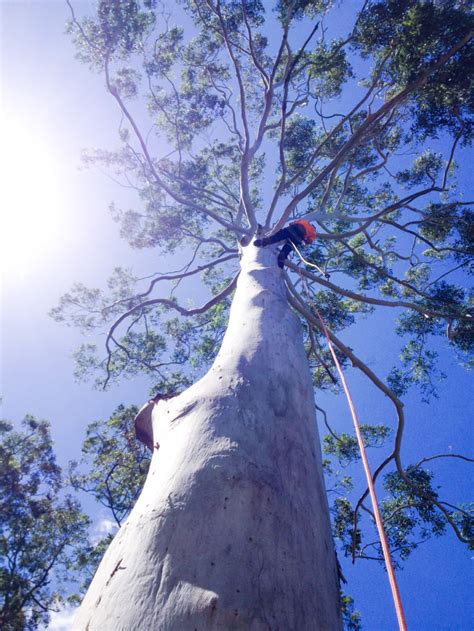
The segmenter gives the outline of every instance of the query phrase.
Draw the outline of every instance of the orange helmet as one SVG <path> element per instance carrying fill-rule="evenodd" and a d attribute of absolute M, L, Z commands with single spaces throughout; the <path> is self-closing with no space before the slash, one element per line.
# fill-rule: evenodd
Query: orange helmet
<path fill-rule="evenodd" d="M 305 231 L 305 235 L 304 240 L 308 242 L 310 242 L 314 241 L 317 235 L 316 229 L 315 228 L 311 223 L 306 220 L 302 219 L 301 219 L 294 222 L 292 223 L 302 225 Z"/>

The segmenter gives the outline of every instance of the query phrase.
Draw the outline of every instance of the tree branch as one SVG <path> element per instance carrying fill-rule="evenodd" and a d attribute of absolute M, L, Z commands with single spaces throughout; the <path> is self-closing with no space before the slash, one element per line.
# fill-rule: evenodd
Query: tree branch
<path fill-rule="evenodd" d="M 467 43 L 473 38 L 473 31 L 470 31 L 445 53 L 435 62 L 429 65 L 419 76 L 396 95 L 390 99 L 373 114 L 369 114 L 364 122 L 343 146 L 329 164 L 324 167 L 315 179 L 306 186 L 301 192 L 296 195 L 286 208 L 276 226 L 275 230 L 282 228 L 287 221 L 291 213 L 301 201 L 309 195 L 326 177 L 329 173 L 341 163 L 350 150 L 351 150 L 361 141 L 371 128 L 387 114 L 400 105 L 414 92 L 424 85 L 432 74 L 441 67 Z"/>
<path fill-rule="evenodd" d="M 387 386 L 347 347 L 330 331 L 327 331 L 332 343 L 351 360 L 353 367 L 358 368 L 392 401 L 397 413 L 397 427 L 393 452 L 377 467 L 371 477 L 374 483 L 381 472 L 391 460 L 395 460 L 397 470 L 404 481 L 418 496 L 435 505 L 442 514 L 453 530 L 456 536 L 461 542 L 471 544 L 471 540 L 463 536 L 443 503 L 431 495 L 426 493 L 409 478 L 402 464 L 400 455 L 401 445 L 405 423 L 403 404 L 388 386 Z M 286 275 L 288 288 L 290 292 L 289 301 L 293 307 L 322 332 L 322 327 L 317 318 L 313 316 L 299 296 Z M 368 494 L 367 488 L 357 503 L 354 513 L 354 533 L 357 529 L 357 511 Z"/>
<path fill-rule="evenodd" d="M 457 314 L 435 311 L 417 304 L 399 300 L 395 301 L 386 300 L 363 295 L 342 288 L 329 281 L 319 277 L 304 269 L 288 261 L 286 265 L 290 268 L 317 283 L 333 291 L 338 294 L 359 302 L 381 306 L 395 308 L 404 308 L 416 311 L 424 315 L 439 318 L 443 318 L 447 319 L 452 318 L 470 320 L 473 318 L 469 316 L 464 317 Z"/>
<path fill-rule="evenodd" d="M 107 335 L 105 344 L 108 355 L 108 359 L 106 369 L 107 377 L 104 383 L 103 389 L 105 389 L 111 377 L 110 364 L 112 355 L 109 342 L 112 338 L 117 327 L 126 319 L 137 312 L 145 310 L 155 305 L 163 305 L 169 308 L 178 311 L 180 315 L 188 317 L 201 314 L 205 312 L 226 298 L 235 289 L 239 273 L 237 274 L 231 282 L 217 295 L 200 307 L 189 309 L 182 308 L 177 302 L 163 298 L 157 298 L 145 301 L 133 307 L 119 317 L 111 327 Z"/>

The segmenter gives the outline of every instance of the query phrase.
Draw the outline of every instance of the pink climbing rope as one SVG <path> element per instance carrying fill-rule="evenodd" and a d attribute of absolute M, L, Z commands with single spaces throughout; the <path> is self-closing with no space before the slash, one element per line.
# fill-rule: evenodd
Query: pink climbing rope
<path fill-rule="evenodd" d="M 342 383 L 351 413 L 369 490 L 373 508 L 377 528 L 385 562 L 400 631 L 406 631 L 407 627 L 402 603 L 393 565 L 389 546 L 380 512 L 374 484 L 360 429 L 358 418 L 351 394 L 339 361 L 336 354 L 327 328 L 318 310 L 314 307 L 315 312 L 327 341 L 328 346 Z M 306 282 L 300 270 L 298 270 L 306 293 L 309 295 L 309 291 L 306 286 Z"/>

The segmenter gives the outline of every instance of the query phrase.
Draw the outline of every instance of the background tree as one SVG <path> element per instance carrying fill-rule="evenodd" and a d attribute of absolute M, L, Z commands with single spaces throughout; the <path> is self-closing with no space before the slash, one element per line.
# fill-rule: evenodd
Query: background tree
<path fill-rule="evenodd" d="M 150 463 L 150 452 L 145 446 L 136 440 L 134 421 L 139 409 L 135 406 L 125 407 L 121 404 L 107 421 L 95 421 L 88 426 L 82 449 L 82 456 L 80 462 L 72 461 L 69 468 L 69 482 L 76 492 L 82 492 L 92 495 L 99 504 L 109 510 L 109 515 L 115 526 L 119 528 L 132 509 L 142 489 Z M 114 537 L 109 531 L 106 535 L 96 540 L 90 539 L 84 546 L 77 558 L 75 568 L 82 576 L 82 584 L 79 591 L 83 594 L 87 589 L 108 546 Z"/>
<path fill-rule="evenodd" d="M 2 498 L 0 509 L 0 628 L 10 631 L 37 629 L 39 625 L 48 623 L 50 613 L 65 594 L 67 582 L 75 578 L 72 568 L 86 539 L 89 520 L 82 512 L 77 501 L 63 492 L 64 482 L 60 467 L 56 463 L 48 422 L 29 416 L 23 421 L 23 431 L 14 431 L 12 425 L 6 421 L 0 422 L 0 490 Z"/>
<path fill-rule="evenodd" d="M 139 409 L 134 406 L 126 408 L 121 405 L 106 422 L 97 421 L 88 425 L 86 438 L 82 447 L 82 458 L 80 463 L 72 462 L 70 466 L 70 480 L 74 489 L 92 494 L 96 501 L 109 510 L 118 528 L 132 508 L 142 488 L 150 462 L 150 454 L 148 449 L 136 440 L 134 422 Z"/>
<path fill-rule="evenodd" d="M 468 69 L 472 67 L 472 17 L 465 2 L 369 1 L 359 3 L 352 30 L 344 38 L 332 36 L 332 2 L 278 2 L 271 13 L 261 3 L 196 1 L 185 3 L 177 13 L 178 27 L 166 7 L 150 2 L 100 3 L 96 17 L 77 18 L 72 7 L 71 29 L 81 60 L 104 75 L 106 86 L 121 113 L 120 146 L 116 151 L 96 150 L 85 154 L 86 163 L 103 163 L 139 194 L 140 209 L 123 211 L 113 204 L 112 212 L 133 248 L 153 247 L 164 255 L 187 245 L 191 259 L 181 270 L 165 274 L 156 271 L 145 285 L 124 268 L 116 268 L 107 293 L 76 284 L 52 315 L 89 331 L 107 328 L 106 357 L 101 359 L 90 344 L 77 353 L 79 376 L 105 371 L 99 382 L 105 386 L 112 380 L 144 371 L 159 389 L 186 385 L 210 365 L 224 333 L 241 243 L 245 246 L 260 222 L 268 230 L 282 227 L 289 218 L 306 217 L 319 225 L 319 238 L 305 259 L 330 275 L 329 279 L 309 265 L 298 270 L 291 262 L 285 278 L 291 306 L 302 318 L 315 388 L 336 388 L 315 306 L 328 324 L 342 361 L 358 368 L 392 401 L 397 421 L 392 450 L 374 472 L 375 480 L 383 474 L 389 495 L 383 508 L 393 547 L 405 557 L 413 547 L 412 536 L 440 534 L 448 525 L 461 542 L 471 543 L 472 519 L 467 506 L 454 506 L 435 491 L 425 464 L 445 454 L 428 454 L 410 466 L 401 462 L 400 451 L 405 421 L 402 397 L 411 385 L 418 384 L 425 399 L 436 393 L 436 352 L 427 345 L 440 334 L 465 363 L 472 348 L 472 298 L 461 286 L 472 269 L 472 205 L 456 187 L 456 152 L 472 140 L 472 101 Z M 398 314 L 397 331 L 403 339 L 402 360 L 384 382 L 338 335 L 359 316 L 382 309 Z M 361 511 L 371 524 L 365 491 L 355 502 L 336 500 L 335 528 L 348 554 L 379 558 L 378 545 L 363 539 Z M 212 296 L 202 307 L 183 307 L 176 298 L 199 273 Z M 350 461 L 356 459 L 352 437 L 332 433 L 325 443 L 326 452 Z M 366 441 L 378 444 L 390 434 L 385 427 L 366 427 Z M 465 455 L 447 454 L 459 460 L 470 460 Z"/>

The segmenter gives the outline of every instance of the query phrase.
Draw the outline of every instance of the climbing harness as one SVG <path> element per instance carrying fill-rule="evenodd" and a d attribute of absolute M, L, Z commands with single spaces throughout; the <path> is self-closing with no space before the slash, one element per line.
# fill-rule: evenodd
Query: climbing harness
<path fill-rule="evenodd" d="M 373 508 L 376 525 L 378 532 L 387 571 L 399 627 L 400 631 L 406 631 L 407 627 L 400 595 L 391 557 L 390 550 L 382 520 L 380 513 L 373 480 L 360 429 L 360 426 L 356 410 L 343 372 L 332 343 L 329 332 L 322 317 L 313 303 L 313 307 L 319 321 L 321 329 L 325 337 L 332 357 L 342 383 L 352 417 L 366 477 Z M 298 272 L 303 285 L 304 290 L 308 297 L 311 298 L 306 280 L 298 267 Z M 303 261 L 308 264 L 304 259 L 296 248 L 295 248 Z"/>

